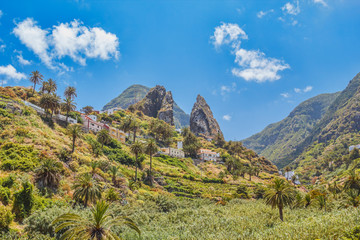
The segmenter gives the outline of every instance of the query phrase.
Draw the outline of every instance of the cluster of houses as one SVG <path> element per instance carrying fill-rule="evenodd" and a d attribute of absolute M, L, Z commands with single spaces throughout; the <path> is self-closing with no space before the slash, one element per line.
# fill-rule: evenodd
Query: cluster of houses
<path fill-rule="evenodd" d="M 212 151 L 208 149 L 199 149 L 197 153 L 197 156 L 199 160 L 203 161 L 207 161 L 218 162 L 221 160 L 220 155 L 219 153 Z M 162 154 L 167 155 L 173 157 L 180 158 L 184 158 L 185 156 L 185 154 L 183 150 L 182 149 L 183 144 L 180 140 L 178 143 L 177 141 L 177 148 L 170 148 L 172 147 L 166 148 L 161 148 L 159 152 L 159 154 Z"/>
<path fill-rule="evenodd" d="M 125 143 L 126 138 L 127 134 L 121 130 L 113 127 L 104 122 L 97 122 L 97 115 L 89 115 L 81 114 L 83 125 L 82 124 L 83 131 L 88 132 L 92 131 L 92 132 L 96 133 L 104 129 L 109 131 L 110 136 L 123 143 Z M 183 143 L 179 141 L 177 144 L 177 148 L 161 148 L 158 154 L 162 154 L 178 158 L 184 158 L 185 154 L 183 150 Z M 198 154 L 198 159 L 202 161 L 208 161 L 217 162 L 221 160 L 219 153 L 212 151 L 208 149 L 199 149 Z M 59 120 L 73 124 L 77 124 L 77 120 L 70 117 L 66 118 L 66 116 L 60 114 L 56 114 L 55 118 Z M 36 105 L 26 101 L 24 101 L 25 105 L 31 107 L 37 111 L 38 113 L 45 114 L 45 110 L 42 108 Z M 100 113 L 106 113 L 110 115 L 117 111 L 122 109 L 117 107 L 98 112 Z M 180 128 L 176 130 L 181 132 Z"/>
<path fill-rule="evenodd" d="M 123 143 L 125 143 L 126 138 L 126 134 L 122 130 L 112 127 L 107 124 L 103 122 L 98 122 L 97 120 L 97 116 L 95 115 L 86 115 L 82 114 L 81 116 L 83 121 L 83 129 L 86 133 L 87 132 L 91 131 L 95 133 L 99 132 L 101 130 L 105 129 L 109 131 L 110 136 Z"/>

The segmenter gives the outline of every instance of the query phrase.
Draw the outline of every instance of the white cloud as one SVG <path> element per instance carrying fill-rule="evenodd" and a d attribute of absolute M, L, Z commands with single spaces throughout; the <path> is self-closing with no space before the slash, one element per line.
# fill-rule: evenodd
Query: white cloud
<path fill-rule="evenodd" d="M 70 23 L 61 23 L 53 28 L 52 35 L 55 53 L 58 58 L 68 56 L 82 65 L 86 65 L 86 58 L 98 58 L 105 60 L 115 57 L 117 60 L 119 56 L 118 46 L 119 44 L 118 39 L 115 34 L 109 33 L 98 27 L 90 28 L 83 26 L 81 22 L 75 20 Z"/>
<path fill-rule="evenodd" d="M 275 12 L 273 11 L 275 10 L 271 9 L 267 11 L 262 11 L 262 10 L 257 13 L 257 17 L 260 18 L 264 17 L 265 16 L 270 13 Z"/>
<path fill-rule="evenodd" d="M 229 115 L 224 115 L 223 118 L 224 120 L 229 121 L 230 121 L 232 117 Z"/>
<path fill-rule="evenodd" d="M 313 87 L 311 86 L 307 86 L 304 90 L 303 88 L 303 92 L 306 92 L 304 93 L 312 91 Z"/>
<path fill-rule="evenodd" d="M 236 91 L 236 84 L 235 82 L 231 84 L 231 86 L 222 85 L 220 88 L 220 93 L 223 97 L 224 96 L 229 93 L 232 92 Z"/>
<path fill-rule="evenodd" d="M 282 61 L 274 58 L 267 58 L 263 52 L 251 50 L 242 49 L 238 49 L 235 53 L 235 62 L 242 68 L 233 68 L 232 73 L 236 76 L 244 78 L 247 81 L 254 81 L 258 83 L 268 81 L 274 81 L 280 79 L 278 72 L 290 68 L 290 66 Z"/>
<path fill-rule="evenodd" d="M 291 95 L 288 93 L 281 93 L 280 95 L 285 98 L 289 98 Z"/>
<path fill-rule="evenodd" d="M 3 15 L 3 12 L 4 11 L 0 10 L 0 19 Z"/>
<path fill-rule="evenodd" d="M 313 3 L 320 4 L 325 7 L 329 6 L 328 5 L 325 1 L 326 0 L 312 0 L 315 2 Z"/>
<path fill-rule="evenodd" d="M 23 73 L 17 72 L 17 71 L 13 66 L 9 64 L 10 65 L 4 66 L 0 66 L 0 75 L 4 76 L 6 80 L 7 79 L 12 79 L 18 81 L 26 78 L 26 75 Z"/>
<path fill-rule="evenodd" d="M 52 69 L 55 69 L 52 62 L 52 58 L 50 57 L 48 52 L 49 44 L 48 45 L 49 39 L 47 35 L 49 33 L 45 30 L 42 30 L 32 18 L 28 18 L 23 21 L 19 23 L 17 23 L 15 28 L 14 28 L 13 32 L 20 40 L 24 45 L 35 53 L 41 60 L 46 66 Z"/>
<path fill-rule="evenodd" d="M 13 51 L 19 54 L 16 56 L 16 57 L 19 63 L 22 65 L 27 66 L 25 65 L 30 65 L 31 63 L 32 62 L 23 58 L 22 53 L 21 51 L 15 51 L 17 50 Z"/>
<path fill-rule="evenodd" d="M 211 38 L 215 47 L 218 47 L 224 44 L 235 43 L 239 43 L 240 45 L 240 39 L 248 39 L 248 37 L 244 31 L 236 24 L 226 23 L 222 23 L 222 25 L 215 28 L 214 34 Z"/>
<path fill-rule="evenodd" d="M 298 15 L 300 12 L 299 1 L 295 1 L 297 2 L 293 2 L 295 3 L 293 4 L 289 2 L 286 3 L 281 9 L 287 14 L 294 15 Z"/>
<path fill-rule="evenodd" d="M 1 44 L 0 47 L 0 52 L 4 52 L 4 51 L 6 47 L 6 45 L 5 44 Z"/>
<path fill-rule="evenodd" d="M 298 88 L 294 88 L 294 92 L 297 93 L 306 93 L 312 91 L 313 87 L 312 86 L 308 86 L 303 89 Z"/>
<path fill-rule="evenodd" d="M 52 26 L 52 30 L 43 30 L 32 18 L 28 18 L 17 24 L 13 31 L 13 32 L 20 40 L 20 41 L 36 54 L 46 66 L 52 69 L 63 70 L 68 71 L 70 68 L 58 61 L 66 56 L 70 57 L 73 61 L 77 62 L 82 65 L 86 65 L 86 58 L 96 58 L 104 60 L 107 60 L 113 57 L 117 60 L 120 54 L 118 50 L 119 42 L 117 36 L 98 27 L 91 28 L 84 26 L 82 22 L 75 20 L 69 23 L 60 23 L 56 26 Z"/>
<path fill-rule="evenodd" d="M 246 39 L 248 38 L 245 32 L 236 24 L 230 24 L 222 23 L 222 25 L 215 28 L 214 34 L 211 38 L 215 47 L 218 47 L 224 44 L 229 44 L 233 49 L 231 53 L 235 55 L 235 62 L 240 68 L 233 68 L 231 73 L 235 76 L 244 78 L 247 81 L 263 82 L 270 81 L 274 81 L 280 79 L 278 72 L 290 68 L 290 66 L 283 61 L 273 58 L 267 58 L 264 53 L 258 50 L 247 50 L 240 47 L 241 43 L 241 39 Z"/>

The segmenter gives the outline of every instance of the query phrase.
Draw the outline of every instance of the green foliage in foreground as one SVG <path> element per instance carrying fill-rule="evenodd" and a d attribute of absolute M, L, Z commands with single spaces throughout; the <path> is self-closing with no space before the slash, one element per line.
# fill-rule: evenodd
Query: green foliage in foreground
<path fill-rule="evenodd" d="M 284 222 L 280 221 L 277 209 L 273 209 L 261 200 L 254 201 L 237 199 L 229 202 L 225 205 L 216 205 L 213 201 L 201 199 L 189 200 L 184 199 L 159 197 L 161 198 L 147 198 L 133 204 L 122 206 L 114 203 L 110 210 L 114 213 L 114 217 L 127 216 L 135 222 L 141 231 L 141 239 L 226 239 L 338 239 L 352 234 L 353 230 L 359 223 L 360 217 L 359 210 L 355 208 L 337 209 L 327 212 L 320 210 L 316 207 L 290 209 L 285 207 Z M 31 220 L 32 232 L 45 233 L 53 232 L 53 228 L 41 229 L 42 223 L 48 223 L 58 217 L 60 212 L 67 212 L 71 209 L 67 207 L 61 210 L 55 205 L 54 207 L 38 211 L 30 216 Z M 140 239 L 137 233 L 124 227 L 112 229 L 121 239 Z M 89 216 L 89 209 L 82 210 L 78 209 L 76 213 L 82 216 Z M 58 209 L 56 215 L 40 214 L 44 212 L 53 213 L 52 208 Z"/>

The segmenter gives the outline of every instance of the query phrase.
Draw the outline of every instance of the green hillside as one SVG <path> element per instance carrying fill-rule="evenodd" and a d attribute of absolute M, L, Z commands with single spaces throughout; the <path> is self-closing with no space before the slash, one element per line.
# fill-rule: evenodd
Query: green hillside
<path fill-rule="evenodd" d="M 350 82 L 346 88 L 339 95 L 329 107 L 329 109 L 321 120 L 314 128 L 312 132 L 292 155 L 295 160 L 292 165 L 303 177 L 306 181 L 310 181 L 314 177 L 323 176 L 329 178 L 336 176 L 341 176 L 348 169 L 353 167 L 357 168 L 357 159 L 349 156 L 349 145 L 356 145 L 360 144 L 360 89 L 360 74 L 357 74 Z"/>
<path fill-rule="evenodd" d="M 244 140 L 243 141 L 244 146 L 254 150 L 254 151 L 270 160 L 276 165 L 281 168 L 293 161 L 289 156 L 292 152 L 296 150 L 301 143 L 308 137 L 315 125 L 320 121 L 331 104 L 340 93 L 335 93 L 333 94 L 322 94 L 307 100 L 298 105 L 286 118 L 279 122 L 269 125 L 262 131 Z"/>
<path fill-rule="evenodd" d="M 131 105 L 138 102 L 144 98 L 147 93 L 150 89 L 150 88 L 142 85 L 134 84 L 136 85 L 132 85 L 125 90 L 117 97 L 113 99 L 103 107 L 103 110 L 109 109 L 115 107 L 121 107 L 122 109 L 126 109 Z M 188 126 L 189 126 L 190 116 L 183 111 L 175 102 L 174 105 L 174 121 L 176 128 L 182 128 Z"/>

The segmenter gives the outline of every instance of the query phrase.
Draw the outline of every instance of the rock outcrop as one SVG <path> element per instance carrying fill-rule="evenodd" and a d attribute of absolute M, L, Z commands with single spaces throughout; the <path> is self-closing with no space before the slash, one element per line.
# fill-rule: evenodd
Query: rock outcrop
<path fill-rule="evenodd" d="M 157 118 L 166 122 L 169 124 L 174 125 L 173 110 L 174 103 L 171 92 L 166 92 L 166 89 L 162 86 L 157 85 L 149 91 L 143 99 L 139 102 L 130 106 L 132 108 L 136 110 L 140 111 L 144 114 L 150 117 Z"/>
<path fill-rule="evenodd" d="M 173 109 L 174 101 L 172 97 L 172 94 L 169 90 L 165 95 L 163 99 L 161 108 L 158 113 L 158 118 L 170 124 L 170 125 L 174 125 L 174 116 L 173 118 L 174 113 Z"/>
<path fill-rule="evenodd" d="M 200 136 L 211 139 L 218 135 L 219 133 L 222 138 L 223 138 L 223 134 L 216 119 L 213 116 L 213 114 L 205 100 L 202 96 L 198 95 L 195 103 L 192 109 L 191 115 L 190 118 L 190 129 L 195 135 Z"/>

